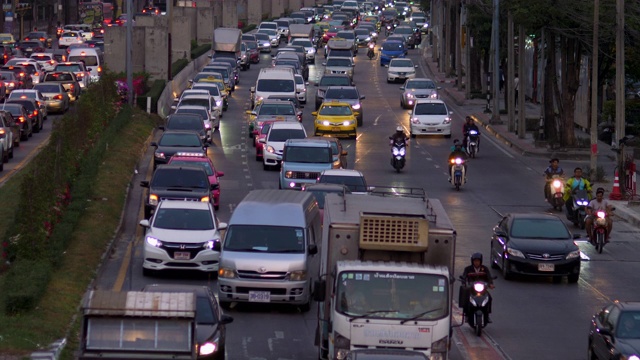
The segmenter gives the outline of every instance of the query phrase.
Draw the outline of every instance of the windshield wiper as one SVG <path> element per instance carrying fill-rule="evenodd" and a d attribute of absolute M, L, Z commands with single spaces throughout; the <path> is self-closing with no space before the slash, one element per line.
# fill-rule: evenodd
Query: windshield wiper
<path fill-rule="evenodd" d="M 285 250 L 271 251 L 271 253 L 302 253 L 305 251 L 298 249 L 287 249 Z"/>
<path fill-rule="evenodd" d="M 264 252 L 264 250 L 261 250 L 253 248 L 241 248 L 235 249 L 237 248 L 232 248 L 226 247 L 225 250 L 231 251 L 235 251 L 252 252 Z"/>
<path fill-rule="evenodd" d="M 388 313 L 397 312 L 397 310 L 371 310 L 373 311 L 369 311 L 364 314 L 360 315 L 354 317 L 349 320 L 351 322 L 354 320 L 368 317 L 371 315 L 378 313 Z"/>
<path fill-rule="evenodd" d="M 403 324 L 409 321 L 415 320 L 421 317 L 430 313 L 442 310 L 442 308 L 436 308 L 438 309 L 434 309 L 430 310 L 417 314 L 410 318 L 402 320 L 400 324 Z"/>

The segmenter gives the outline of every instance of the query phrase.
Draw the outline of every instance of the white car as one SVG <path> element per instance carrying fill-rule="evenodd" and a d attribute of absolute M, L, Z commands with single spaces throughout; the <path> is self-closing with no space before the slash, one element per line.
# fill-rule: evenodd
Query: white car
<path fill-rule="evenodd" d="M 412 111 L 409 112 L 410 118 L 410 134 L 413 139 L 418 135 L 443 135 L 447 138 L 451 138 L 451 124 L 453 112 L 449 110 L 444 101 L 437 99 L 417 99 Z"/>
<path fill-rule="evenodd" d="M 277 30 L 267 29 L 261 29 L 257 30 L 257 33 L 263 33 L 269 36 L 271 47 L 278 47 L 279 45 L 280 40 L 280 36 Z"/>
<path fill-rule="evenodd" d="M 416 77 L 416 70 L 415 70 L 418 66 L 414 64 L 412 60 L 407 58 L 394 58 L 396 59 L 391 59 L 390 63 L 386 67 L 388 68 L 387 75 L 387 82 L 404 81 L 407 79 L 412 79 Z"/>
<path fill-rule="evenodd" d="M 303 76 L 299 74 L 295 74 L 296 92 L 297 97 L 299 102 L 303 104 L 305 104 L 307 100 L 307 87 L 309 83 L 304 81 L 304 80 Z"/>
<path fill-rule="evenodd" d="M 352 169 L 330 169 L 328 170 L 323 170 L 318 177 L 317 183 L 339 184 L 344 185 L 354 194 L 367 194 L 370 189 L 367 185 L 365 178 L 362 172 Z"/>
<path fill-rule="evenodd" d="M 59 39 L 59 43 L 58 44 L 59 48 L 65 48 L 71 45 L 72 44 L 81 44 L 85 41 L 83 37 L 79 31 L 66 31 L 61 34 L 61 35 Z"/>
<path fill-rule="evenodd" d="M 3 169 L 3 164 L 9 161 L 9 159 L 14 157 L 14 146 L 19 139 L 14 139 L 14 124 L 8 122 L 13 118 L 9 115 L 5 116 L 0 114 L 0 171 L 4 170 Z"/>
<path fill-rule="evenodd" d="M 303 139 L 307 137 L 306 132 L 302 124 L 298 122 L 279 121 L 272 124 L 265 138 L 259 139 L 259 142 L 264 144 L 263 147 L 263 166 L 264 170 L 268 170 L 270 167 L 277 166 L 281 163 L 284 146 L 284 143 L 289 139 Z"/>
<path fill-rule="evenodd" d="M 307 62 L 312 63 L 314 62 L 316 53 L 316 48 L 313 44 L 311 40 L 304 38 L 296 38 L 291 41 L 288 45 L 295 45 L 304 47 L 305 51 L 305 55 Z"/>
<path fill-rule="evenodd" d="M 207 89 L 186 89 L 182 94 L 180 98 L 173 100 L 178 102 L 177 106 L 184 105 L 200 105 L 208 107 L 210 110 L 210 116 L 213 120 L 213 125 L 215 129 L 219 129 L 219 123 L 218 119 L 222 116 L 222 102 L 217 102 Z M 171 108 L 175 110 L 175 106 Z M 189 99 L 189 101 L 183 101 Z"/>
<path fill-rule="evenodd" d="M 158 205 L 151 219 L 141 220 L 139 224 L 146 229 L 145 239 L 143 247 L 143 273 L 146 275 L 153 271 L 172 269 L 182 270 L 186 269 L 195 270 L 211 273 L 218 271 L 220 253 L 214 250 L 215 244 L 221 242 L 220 230 L 226 229 L 227 223 L 219 223 L 214 213 L 213 205 L 209 202 L 186 201 L 176 200 L 163 200 Z"/>
<path fill-rule="evenodd" d="M 56 66 L 58 62 L 55 59 L 52 53 L 32 53 L 30 57 L 30 58 L 34 60 L 46 71 L 53 71 L 54 67 Z"/>
<path fill-rule="evenodd" d="M 186 103 L 190 103 L 185 101 L 185 104 L 179 104 L 175 110 L 175 114 L 183 113 L 196 114 L 200 115 L 203 119 L 204 124 L 207 134 L 207 142 L 211 143 L 212 139 L 213 130 L 216 125 L 219 127 L 219 120 L 215 119 L 211 116 L 211 112 L 209 107 L 200 105 L 185 105 Z M 213 124 L 216 120 L 217 124 Z"/>

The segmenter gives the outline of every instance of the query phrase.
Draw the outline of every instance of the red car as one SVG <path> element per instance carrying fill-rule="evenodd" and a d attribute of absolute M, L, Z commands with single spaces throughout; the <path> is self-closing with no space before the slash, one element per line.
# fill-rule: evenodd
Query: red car
<path fill-rule="evenodd" d="M 331 38 L 335 37 L 339 31 L 344 30 L 345 27 L 343 26 L 332 26 L 324 33 L 323 37 L 323 41 L 324 43 L 328 42 Z"/>
<path fill-rule="evenodd" d="M 254 145 L 256 149 L 256 161 L 262 161 L 263 159 L 264 144 L 259 142 L 260 139 L 266 138 L 268 132 L 270 127 L 275 121 L 266 121 L 262 123 L 262 127 L 258 129 L 259 132 L 255 135 L 253 141 L 254 141 Z"/>
<path fill-rule="evenodd" d="M 250 62 L 254 64 L 259 63 L 260 59 L 260 54 L 257 41 L 250 41 L 244 40 L 244 41 L 246 45 L 247 52 L 246 52 L 249 57 Z"/>
<path fill-rule="evenodd" d="M 202 166 L 207 174 L 211 187 L 211 193 L 213 200 L 214 209 L 218 211 L 220 202 L 220 187 L 218 178 L 224 176 L 224 172 L 216 171 L 213 162 L 205 154 L 199 153 L 193 153 L 179 152 L 170 158 L 168 164 L 187 165 Z"/>

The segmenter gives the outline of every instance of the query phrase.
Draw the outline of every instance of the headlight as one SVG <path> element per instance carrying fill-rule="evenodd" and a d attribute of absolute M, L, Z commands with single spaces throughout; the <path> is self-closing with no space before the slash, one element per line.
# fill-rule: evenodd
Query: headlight
<path fill-rule="evenodd" d="M 353 123 L 350 121 L 344 121 L 343 124 L 343 126 L 349 126 Z"/>
<path fill-rule="evenodd" d="M 414 124 L 420 124 L 420 122 L 418 118 L 416 117 L 414 117 L 410 119 L 411 123 Z"/>
<path fill-rule="evenodd" d="M 210 198 L 209 196 L 205 196 L 200 198 L 200 202 L 210 202 Z"/>
<path fill-rule="evenodd" d="M 201 345 L 199 351 L 199 355 L 204 356 L 209 355 L 213 353 L 218 349 L 217 344 L 209 342 L 205 343 L 206 344 Z"/>
<path fill-rule="evenodd" d="M 320 123 L 324 126 L 329 126 L 330 124 L 330 122 L 325 120 L 326 121 L 317 121 Z"/>
<path fill-rule="evenodd" d="M 577 250 L 569 253 L 566 257 L 567 261 L 568 259 L 579 258 L 580 256 L 580 252 L 581 251 Z"/>
<path fill-rule="evenodd" d="M 451 123 L 451 119 L 450 117 L 446 117 L 443 121 L 443 124 L 449 124 Z"/>
<path fill-rule="evenodd" d="M 162 242 L 158 239 L 154 237 L 148 236 L 146 238 L 146 242 L 150 245 L 156 247 L 160 247 L 162 246 Z"/>
<path fill-rule="evenodd" d="M 371 37 L 368 37 L 364 40 L 367 42 L 371 41 Z"/>
<path fill-rule="evenodd" d="M 149 204 L 155 206 L 159 205 L 158 204 L 158 196 L 154 194 L 150 194 L 149 197 Z"/>
<path fill-rule="evenodd" d="M 576 201 L 576 204 L 580 206 L 588 206 L 589 201 L 578 201 L 580 200 Z"/>
<path fill-rule="evenodd" d="M 220 268 L 218 272 L 218 277 L 221 278 L 235 278 L 236 276 L 235 272 L 233 269 L 227 268 Z"/>
<path fill-rule="evenodd" d="M 307 272 L 303 270 L 299 270 L 301 271 L 295 271 L 291 272 L 289 279 L 291 281 L 302 281 L 306 280 L 307 276 Z"/>
<path fill-rule="evenodd" d="M 553 183 L 553 187 L 554 187 L 558 188 L 562 186 L 562 182 L 558 180 L 554 180 Z"/>
<path fill-rule="evenodd" d="M 335 354 L 334 358 L 337 360 L 342 360 L 346 359 L 347 354 L 350 348 L 350 340 L 348 339 L 336 332 L 336 335 L 334 343 L 334 350 Z"/>
<path fill-rule="evenodd" d="M 204 243 L 203 248 L 210 250 L 212 250 L 213 249 L 216 242 L 220 243 L 220 239 L 212 239 L 214 240 L 210 240 Z"/>
<path fill-rule="evenodd" d="M 292 178 L 293 176 L 293 171 L 286 171 L 284 175 L 285 178 Z"/>
<path fill-rule="evenodd" d="M 482 283 L 474 283 L 473 285 L 474 291 L 478 292 L 479 293 L 484 291 L 485 289 L 485 285 Z"/>
<path fill-rule="evenodd" d="M 600 218 L 604 219 L 606 215 L 607 214 L 603 211 L 598 211 L 597 213 L 597 217 Z"/>
<path fill-rule="evenodd" d="M 376 37 L 378 36 L 377 32 L 373 32 L 372 31 L 371 36 Z"/>
<path fill-rule="evenodd" d="M 154 154 L 155 158 L 161 159 L 165 159 L 165 154 L 162 152 L 155 152 Z"/>
<path fill-rule="evenodd" d="M 222 102 L 221 100 L 217 100 L 216 102 L 216 106 L 218 107 L 222 106 Z"/>
<path fill-rule="evenodd" d="M 432 360 L 444 360 L 444 354 L 446 353 L 449 346 L 449 337 L 445 337 L 441 339 L 432 343 L 431 354 L 429 359 Z"/>
<path fill-rule="evenodd" d="M 636 355 L 631 355 L 627 357 L 625 356 L 622 357 L 622 360 L 640 360 L 640 357 Z"/>
<path fill-rule="evenodd" d="M 507 252 L 510 256 L 517 257 L 525 258 L 525 257 L 521 251 L 511 248 L 507 248 Z"/>
<path fill-rule="evenodd" d="M 358 103 L 358 104 L 351 105 L 353 106 L 351 107 L 355 110 L 357 110 L 361 108 L 361 104 Z"/>
<path fill-rule="evenodd" d="M 307 52 L 310 54 L 314 54 L 315 53 L 315 49 L 314 48 L 310 48 Z"/>
<path fill-rule="evenodd" d="M 275 153 L 275 149 L 272 147 L 274 146 L 268 145 L 267 144 L 266 151 L 270 153 Z"/>
<path fill-rule="evenodd" d="M 410 93 L 408 93 L 407 92 L 406 97 L 410 99 L 415 97 L 414 94 Z"/>
<path fill-rule="evenodd" d="M 205 129 L 210 129 L 211 128 L 211 124 L 209 123 L 205 124 L 204 125 Z"/>

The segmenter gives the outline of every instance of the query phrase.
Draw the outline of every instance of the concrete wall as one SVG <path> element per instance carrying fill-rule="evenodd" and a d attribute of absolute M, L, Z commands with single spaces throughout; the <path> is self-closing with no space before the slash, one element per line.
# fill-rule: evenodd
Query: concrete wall
<path fill-rule="evenodd" d="M 223 5 L 221 1 L 214 1 L 213 4 L 213 14 L 215 21 L 216 26 L 223 26 Z"/>
<path fill-rule="evenodd" d="M 196 32 L 196 37 L 198 44 L 211 43 L 212 39 L 213 30 L 215 29 L 216 25 L 215 19 L 212 7 L 197 7 L 196 20 L 197 25 Z"/>
<path fill-rule="evenodd" d="M 247 25 L 251 24 L 255 24 L 257 25 L 261 22 L 263 10 L 263 0 L 248 0 L 248 12 Z"/>
<path fill-rule="evenodd" d="M 191 40 L 196 38 L 196 36 L 192 26 L 195 22 L 191 17 L 185 16 L 173 16 L 173 30 L 171 34 L 172 48 L 172 63 L 179 59 L 185 58 L 191 60 Z"/>
<path fill-rule="evenodd" d="M 262 5 L 261 11 L 262 13 L 262 17 L 264 20 L 265 16 L 267 18 L 271 17 L 272 4 L 272 0 L 263 0 L 261 1 Z M 255 24 L 259 24 L 259 21 L 258 23 Z"/>
<path fill-rule="evenodd" d="M 248 19 L 248 0 L 237 0 L 237 12 L 238 20 L 244 23 L 245 26 L 249 24 L 247 23 Z"/>
<path fill-rule="evenodd" d="M 105 35 L 104 39 L 105 47 L 104 57 L 107 68 L 113 72 L 126 72 L 126 27 L 109 27 L 105 29 Z M 132 59 L 132 64 L 133 72 L 137 72 L 148 71 L 145 65 L 145 27 L 134 27 L 132 37 L 133 46 Z"/>
<path fill-rule="evenodd" d="M 198 9 L 194 7 L 175 7 L 175 11 L 174 15 L 181 16 L 189 18 L 190 22 L 188 25 L 190 28 L 189 30 L 193 37 L 190 39 L 195 39 L 197 32 L 197 15 Z M 173 32 L 177 32 L 182 30 L 182 27 L 176 28 L 174 25 Z"/>
<path fill-rule="evenodd" d="M 223 11 L 222 27 L 237 28 L 238 24 L 237 0 L 223 0 Z"/>
<path fill-rule="evenodd" d="M 154 26 L 152 27 L 145 27 L 144 42 L 140 47 L 144 48 L 145 56 L 146 72 L 150 73 L 152 79 L 167 79 L 169 71 L 169 56 L 167 47 L 168 41 L 168 36 L 167 27 L 161 26 Z M 134 48 L 134 51 L 139 48 Z"/>
<path fill-rule="evenodd" d="M 281 17 L 284 12 L 284 1 L 289 1 L 287 0 L 272 0 L 272 4 L 270 17 L 272 18 L 276 18 Z"/>
<path fill-rule="evenodd" d="M 298 11 L 302 6 L 303 8 L 302 1 L 303 0 L 289 0 L 289 13 L 294 11 Z"/>
<path fill-rule="evenodd" d="M 315 6 L 316 2 L 315 0 L 304 0 L 303 2 L 303 6 L 301 7 L 311 7 Z"/>

